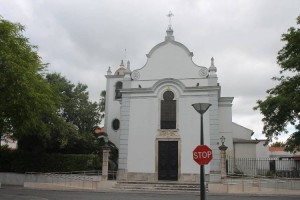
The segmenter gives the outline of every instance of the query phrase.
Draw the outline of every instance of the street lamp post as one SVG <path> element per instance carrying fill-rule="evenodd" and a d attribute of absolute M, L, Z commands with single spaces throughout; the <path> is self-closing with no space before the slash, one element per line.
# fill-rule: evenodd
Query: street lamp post
<path fill-rule="evenodd" d="M 201 123 L 200 132 L 200 145 L 204 145 L 204 141 L 203 126 L 203 115 L 208 109 L 211 105 L 212 104 L 206 103 L 194 103 L 196 104 L 192 104 L 192 105 L 196 111 L 200 114 L 200 125 Z M 201 200 L 205 200 L 205 179 L 204 181 L 205 172 L 204 165 L 200 165 L 200 198 Z"/>

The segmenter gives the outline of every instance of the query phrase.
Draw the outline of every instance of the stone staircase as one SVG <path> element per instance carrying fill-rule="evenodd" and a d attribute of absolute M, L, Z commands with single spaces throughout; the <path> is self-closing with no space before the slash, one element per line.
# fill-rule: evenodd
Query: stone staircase
<path fill-rule="evenodd" d="M 169 181 L 150 182 L 136 181 L 118 181 L 114 188 L 114 189 L 119 190 L 125 191 L 129 191 L 158 192 L 192 192 L 196 193 L 200 191 L 200 186 L 199 184 L 191 183 L 181 183 Z"/>

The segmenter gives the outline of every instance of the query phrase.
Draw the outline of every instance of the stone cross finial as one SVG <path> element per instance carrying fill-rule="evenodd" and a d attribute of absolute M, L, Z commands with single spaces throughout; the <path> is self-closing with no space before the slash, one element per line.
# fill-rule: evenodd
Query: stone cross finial
<path fill-rule="evenodd" d="M 171 19 L 174 15 L 170 10 L 168 15 L 167 13 L 167 17 L 169 18 L 169 28 L 173 27 L 171 25 Z"/>
<path fill-rule="evenodd" d="M 214 59 L 212 56 L 211 61 L 211 66 L 209 68 L 209 72 L 217 72 L 217 69 L 214 64 Z"/>
<path fill-rule="evenodd" d="M 112 74 L 110 66 L 109 67 L 107 71 L 107 75 L 111 75 Z"/>

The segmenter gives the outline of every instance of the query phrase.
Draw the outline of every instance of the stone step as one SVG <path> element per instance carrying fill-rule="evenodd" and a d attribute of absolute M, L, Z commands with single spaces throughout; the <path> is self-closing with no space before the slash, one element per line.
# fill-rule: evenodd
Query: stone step
<path fill-rule="evenodd" d="M 189 183 L 168 182 L 146 182 L 138 181 L 130 182 L 120 181 L 116 184 L 115 189 L 136 191 L 140 190 L 141 191 L 170 191 L 189 192 L 199 192 L 200 190 L 200 186 L 199 184 Z"/>

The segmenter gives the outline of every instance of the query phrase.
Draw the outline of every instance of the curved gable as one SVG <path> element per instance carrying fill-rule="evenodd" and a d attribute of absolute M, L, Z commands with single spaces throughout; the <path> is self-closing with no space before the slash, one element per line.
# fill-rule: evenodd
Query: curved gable
<path fill-rule="evenodd" d="M 170 42 L 174 44 L 175 45 L 176 45 L 184 50 L 187 54 L 187 55 L 192 57 L 193 55 L 193 53 L 189 51 L 189 50 L 186 46 L 179 42 L 171 40 L 167 40 L 169 41 L 165 41 L 158 44 L 152 48 L 148 54 L 146 54 L 147 58 L 150 58 L 151 56 L 156 50 Z"/>
<path fill-rule="evenodd" d="M 154 80 L 166 78 L 185 79 L 196 78 L 200 78 L 199 73 L 199 69 L 204 70 L 203 69 L 207 71 L 207 68 L 203 67 L 197 65 L 192 61 L 193 53 L 189 51 L 189 49 L 183 44 L 173 40 L 167 40 L 160 43 L 153 47 L 147 55 L 147 61 L 145 65 L 141 68 L 137 70 L 139 74 L 139 80 Z"/>

